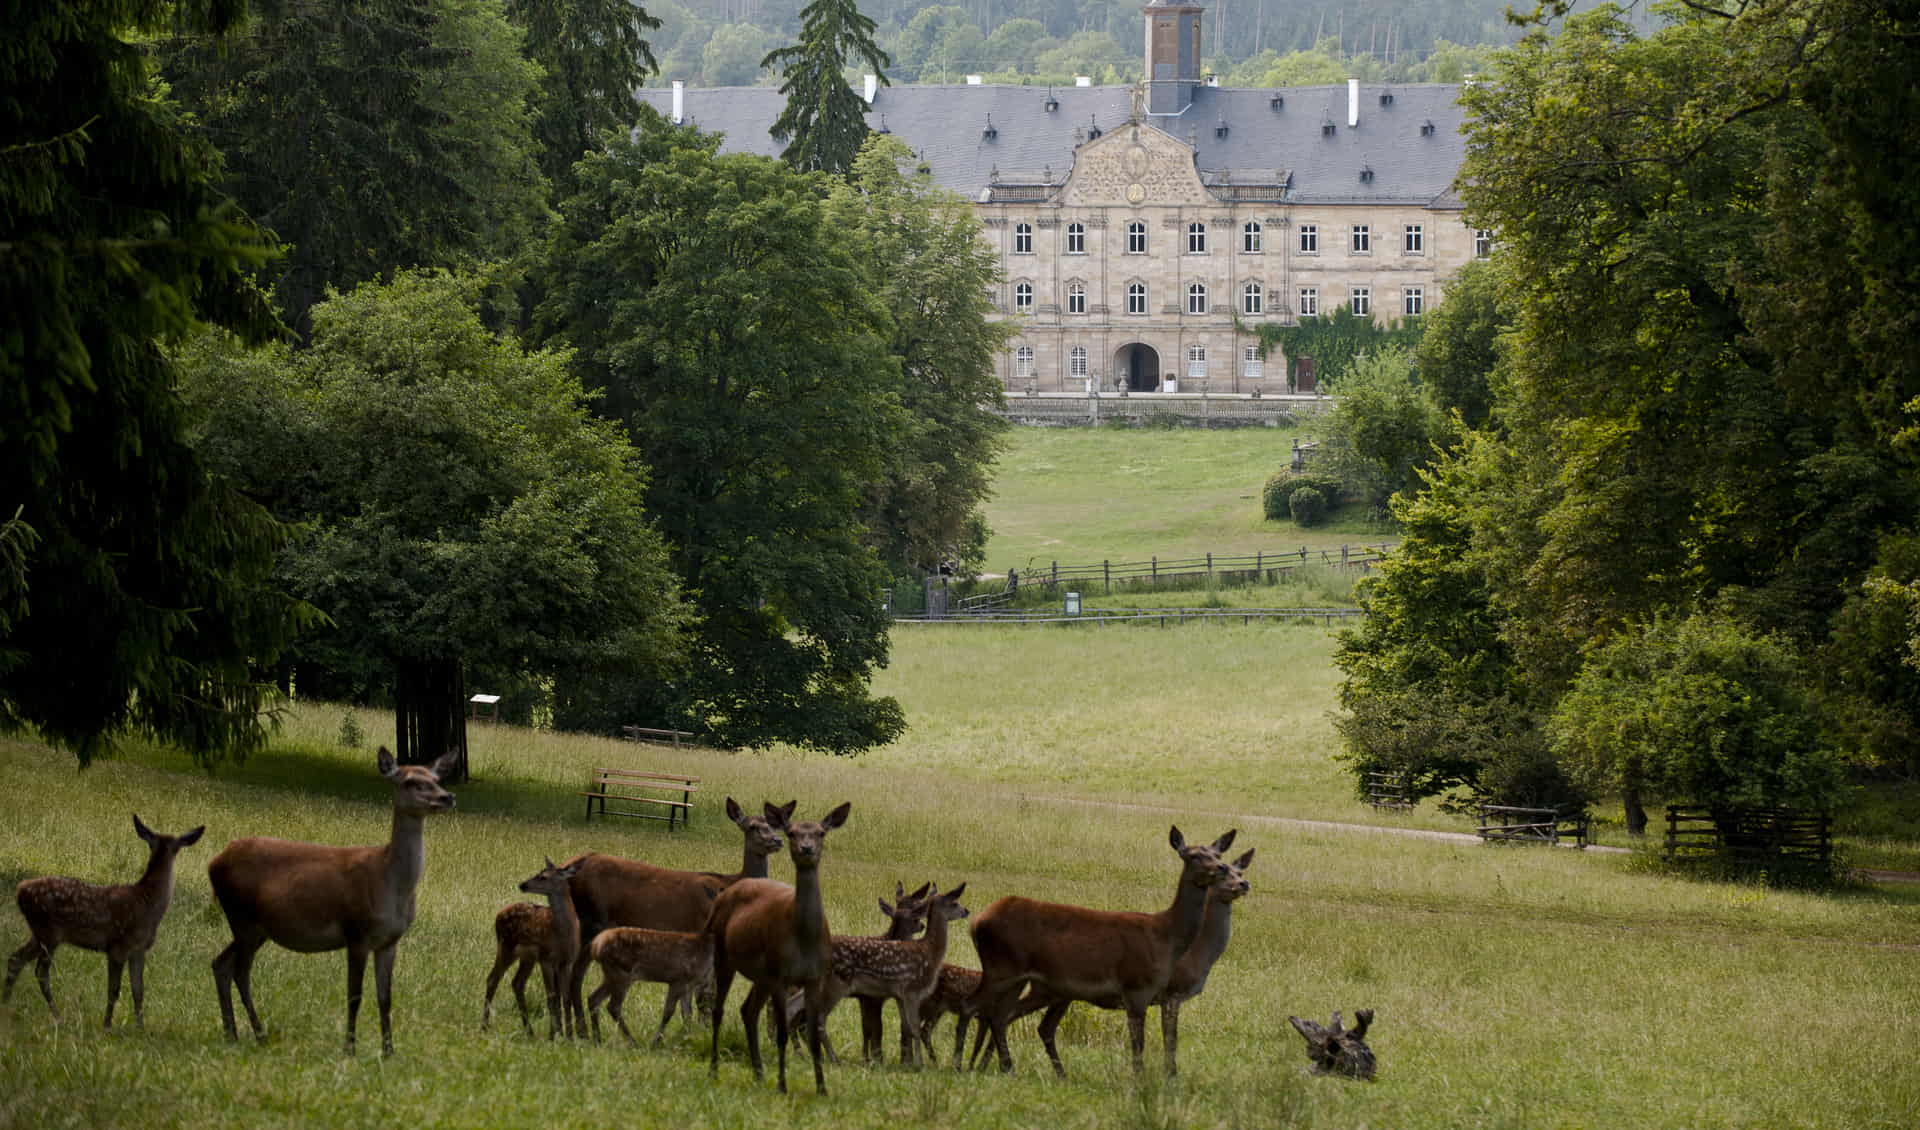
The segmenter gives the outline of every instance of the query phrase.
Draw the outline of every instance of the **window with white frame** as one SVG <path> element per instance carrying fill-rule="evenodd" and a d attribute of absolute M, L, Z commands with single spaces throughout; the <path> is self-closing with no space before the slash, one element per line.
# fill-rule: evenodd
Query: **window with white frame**
<path fill-rule="evenodd" d="M 1309 223 L 1303 223 L 1297 227 L 1299 246 L 1299 253 L 1305 255 L 1319 255 L 1318 229 L 1317 224 Z"/>
<path fill-rule="evenodd" d="M 1263 240 L 1263 226 L 1258 220 L 1245 222 L 1243 229 L 1243 253 L 1250 254 L 1262 254 Z"/>
<path fill-rule="evenodd" d="M 1089 373 L 1089 360 L 1088 351 L 1085 347 L 1075 346 L 1070 351 L 1070 375 L 1075 378 L 1085 379 Z"/>
<path fill-rule="evenodd" d="M 1015 350 L 1015 367 L 1016 377 L 1023 380 L 1032 378 L 1034 374 L 1035 351 L 1032 347 L 1022 345 Z"/>
<path fill-rule="evenodd" d="M 1187 313 L 1191 315 L 1206 314 L 1208 309 L 1208 294 L 1207 287 L 1201 283 L 1193 283 L 1188 287 L 1187 296 Z"/>
<path fill-rule="evenodd" d="M 1241 376 L 1245 379 L 1259 380 L 1262 376 L 1263 370 L 1263 362 L 1257 345 L 1246 345 L 1243 350 Z"/>
<path fill-rule="evenodd" d="M 1205 379 L 1207 371 L 1207 358 L 1205 346 L 1191 345 L 1187 349 L 1187 377 L 1191 379 Z"/>
<path fill-rule="evenodd" d="M 1083 314 L 1087 313 L 1086 290 L 1084 284 L 1076 282 L 1069 284 L 1067 291 L 1067 314 Z"/>
<path fill-rule="evenodd" d="M 1147 313 L 1147 292 L 1145 284 L 1141 282 L 1132 282 L 1127 285 L 1127 301 L 1126 312 L 1131 315 L 1143 315 Z"/>
<path fill-rule="evenodd" d="M 1409 255 L 1424 255 L 1424 234 L 1423 225 L 1417 224 L 1408 224 L 1404 226 L 1403 245 L 1403 253 Z"/>
<path fill-rule="evenodd" d="M 1357 224 L 1352 227 L 1350 249 L 1353 254 L 1370 254 L 1370 225 L 1364 224 Z"/>
<path fill-rule="evenodd" d="M 1317 287 L 1301 287 L 1298 292 L 1298 314 L 1302 317 L 1318 316 L 1318 302 L 1319 296 Z"/>
<path fill-rule="evenodd" d="M 1086 254 L 1086 228 L 1084 224 L 1079 222 L 1072 222 L 1066 226 L 1066 254 Z"/>
<path fill-rule="evenodd" d="M 1033 226 L 1028 223 L 1022 222 L 1015 225 L 1013 253 L 1021 255 L 1032 254 L 1034 250 L 1033 233 Z"/>
<path fill-rule="evenodd" d="M 1405 287 L 1403 291 L 1403 314 L 1407 316 L 1421 316 L 1424 312 L 1424 287 Z"/>
<path fill-rule="evenodd" d="M 1356 286 L 1351 288 L 1350 295 L 1350 310 L 1355 317 L 1370 317 L 1370 287 Z"/>
<path fill-rule="evenodd" d="M 1127 254 L 1147 254 L 1147 226 L 1144 222 L 1135 220 L 1128 223 L 1127 228 Z"/>
<path fill-rule="evenodd" d="M 1207 229 L 1204 223 L 1194 222 L 1187 225 L 1187 254 L 1199 255 L 1207 253 Z"/>
<path fill-rule="evenodd" d="M 1014 291 L 1014 308 L 1016 312 L 1024 313 L 1032 312 L 1034 305 L 1034 288 L 1031 283 L 1022 281 L 1015 284 Z"/>
<path fill-rule="evenodd" d="M 1493 241 L 1493 233 L 1491 229 L 1475 229 L 1473 243 L 1475 257 L 1483 259 L 1490 257 Z"/>
<path fill-rule="evenodd" d="M 1243 313 L 1249 315 L 1261 315 L 1264 310 L 1264 291 L 1262 285 L 1256 281 L 1250 281 L 1243 286 Z"/>

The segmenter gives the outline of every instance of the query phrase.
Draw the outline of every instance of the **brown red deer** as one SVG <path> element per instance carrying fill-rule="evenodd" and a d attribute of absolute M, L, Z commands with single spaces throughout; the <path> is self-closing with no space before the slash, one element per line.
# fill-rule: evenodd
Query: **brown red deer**
<path fill-rule="evenodd" d="M 456 799 L 440 783 L 459 769 L 459 754 L 449 751 L 429 767 L 399 766 L 385 746 L 377 754 L 378 770 L 392 785 L 393 820 L 390 841 L 380 846 L 341 847 L 258 837 L 231 841 L 208 865 L 212 886 L 234 938 L 212 962 L 226 1036 L 238 1039 L 231 997 L 236 986 L 256 1037 L 266 1036 L 251 994 L 251 969 L 259 948 L 269 941 L 296 952 L 313 953 L 346 949 L 348 971 L 346 1049 L 352 1052 L 367 960 L 373 958 L 383 1051 L 391 1054 L 391 979 L 397 945 L 415 917 L 415 892 L 425 866 L 423 827 L 426 816 L 453 809 Z"/>
<path fill-rule="evenodd" d="M 533 1034 L 524 989 L 532 968 L 540 968 L 549 1007 L 549 1039 L 562 1032 L 571 1037 L 584 1036 L 584 1009 L 572 996 L 573 966 L 581 957 L 581 937 L 568 883 L 574 872 L 546 860 L 543 870 L 519 884 L 521 892 L 547 895 L 548 907 L 522 902 L 503 907 L 495 917 L 496 957 L 487 979 L 482 1020 L 483 1030 L 490 1026 L 492 1000 L 503 972 L 517 960 L 519 964 L 511 983 L 525 1031 Z"/>
<path fill-rule="evenodd" d="M 10 956 L 0 1000 L 9 998 L 16 978 L 29 959 L 35 962 L 37 982 L 56 1021 L 59 1017 L 50 982 L 53 953 L 63 943 L 107 954 L 108 991 L 104 1026 L 110 1029 L 119 991 L 123 966 L 129 971 L 136 1026 L 143 1027 L 144 961 L 171 900 L 176 853 L 201 839 L 204 825 L 174 837 L 150 831 L 135 814 L 132 822 L 137 835 L 148 845 L 148 861 L 140 878 L 132 884 L 96 885 L 72 878 L 44 877 L 25 880 L 17 885 L 16 902 L 31 931 L 30 940 Z"/>
<path fill-rule="evenodd" d="M 670 932 L 697 933 L 702 929 L 719 893 L 742 878 L 766 878 L 768 857 L 783 848 L 781 836 L 762 815 L 748 816 L 730 796 L 725 800 L 726 815 L 743 831 L 742 869 L 732 874 L 670 869 L 596 852 L 582 853 L 566 863 L 576 872 L 571 885 L 582 938 L 589 943 L 603 930 L 615 926 L 639 927 Z M 578 962 L 573 972 L 572 993 L 578 998 L 589 963 Z"/>
<path fill-rule="evenodd" d="M 772 1000 L 781 1093 L 786 1091 L 787 1014 L 784 1002 L 796 987 L 805 993 L 809 1042 L 818 1094 L 826 1094 L 819 1036 L 824 984 L 829 968 L 831 936 L 822 898 L 819 872 L 826 835 L 844 824 L 851 806 L 844 802 L 819 821 L 793 822 L 796 803 L 763 806 L 768 825 L 785 833 L 797 876 L 793 886 L 767 879 L 743 878 L 720 893 L 704 931 L 713 944 L 716 993 L 712 1025 L 710 1072 L 717 1077 L 719 1034 L 726 998 L 736 972 L 753 984 L 741 1009 L 750 1058 L 757 1079 L 764 1076 L 758 1040 L 759 1013 Z"/>
<path fill-rule="evenodd" d="M 692 1022 L 692 999 L 697 988 L 710 980 L 712 969 L 712 947 L 705 934 L 661 931 L 632 927 L 612 927 L 600 933 L 589 947 L 589 959 L 601 966 L 603 979 L 586 1003 L 595 1040 L 599 1039 L 599 1009 L 603 1006 L 630 1043 L 636 1043 L 621 1014 L 627 992 L 635 981 L 664 982 L 669 987 L 653 1043 L 658 1047 L 677 1003 L 687 1024 Z"/>
<path fill-rule="evenodd" d="M 1210 845 L 1188 845 L 1177 827 L 1170 829 L 1169 842 L 1183 864 L 1173 904 L 1159 913 L 1116 912 L 1010 897 L 995 902 L 977 916 L 971 933 L 982 964 L 979 1013 L 991 1027 L 993 1046 L 1004 1071 L 1013 1068 L 1004 1033 L 1023 985 L 1031 982 L 1057 1000 L 1083 1000 L 1127 1011 L 1133 1069 L 1143 1069 L 1145 1012 L 1165 990 L 1180 957 L 1201 933 L 1209 888 L 1225 876 L 1228 867 L 1221 858 L 1236 834 L 1230 830 Z M 1167 1074 L 1177 1072 L 1177 1033 L 1163 1024 Z M 1057 1075 L 1066 1072 L 1050 1039 L 1047 1049 Z"/>

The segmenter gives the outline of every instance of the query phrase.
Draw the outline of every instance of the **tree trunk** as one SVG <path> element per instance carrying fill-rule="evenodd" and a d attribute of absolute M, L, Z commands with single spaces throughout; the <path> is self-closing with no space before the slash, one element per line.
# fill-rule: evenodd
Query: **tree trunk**
<path fill-rule="evenodd" d="M 442 783 L 453 784 L 467 779 L 466 704 L 463 664 L 457 659 L 396 660 L 395 701 L 397 757 L 402 764 L 426 765 L 450 750 L 458 752 L 458 764 L 454 779 Z"/>
<path fill-rule="evenodd" d="M 1647 815 L 1642 803 L 1639 786 L 1635 784 L 1628 784 L 1622 791 L 1622 798 L 1628 834 L 1638 837 L 1645 834 L 1647 823 Z"/>

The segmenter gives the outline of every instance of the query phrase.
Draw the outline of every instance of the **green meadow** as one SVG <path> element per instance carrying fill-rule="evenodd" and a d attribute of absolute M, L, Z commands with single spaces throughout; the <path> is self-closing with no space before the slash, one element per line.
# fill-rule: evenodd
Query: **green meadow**
<path fill-rule="evenodd" d="M 33 741 L 0 741 L 0 883 L 48 873 L 126 882 L 145 859 L 128 812 L 169 833 L 205 822 L 207 839 L 184 853 L 173 906 L 148 963 L 147 1027 L 103 1033 L 104 959 L 63 947 L 53 975 L 65 1022 L 52 1024 L 28 972 L 0 1013 L 0 1127 L 533 1126 L 1424 1127 L 1910 1127 L 1920 1090 L 1920 884 L 1857 885 L 1825 894 L 1672 878 L 1623 854 L 1494 847 L 1403 834 L 1465 826 L 1433 811 L 1377 819 L 1358 803 L 1330 755 L 1335 680 L 1325 629 L 1301 626 L 1074 629 L 901 627 L 879 690 L 900 697 L 913 728 L 900 744 L 859 758 L 668 750 L 491 725 L 472 730 L 473 770 L 455 813 L 430 819 L 418 920 L 400 948 L 395 984 L 396 1056 L 379 1057 L 372 995 L 361 1013 L 361 1055 L 343 1056 L 345 958 L 263 949 L 253 979 L 269 1040 L 224 1040 L 208 963 L 227 938 L 204 868 L 227 839 L 258 833 L 344 844 L 383 840 L 390 789 L 373 774 L 373 745 L 392 736 L 391 716 L 358 711 L 367 744 L 344 749 L 339 705 L 299 703 L 270 752 L 209 775 L 167 751 L 135 748 L 86 769 Z M 671 1028 L 661 1050 L 524 1038 L 504 986 L 491 1033 L 478 1027 L 495 914 L 542 861 L 593 848 L 677 867 L 731 870 L 740 839 L 719 811 L 723 797 L 798 801 L 803 818 L 850 800 L 851 820 L 827 840 L 822 884 L 835 930 L 874 933 L 883 925 L 874 901 L 900 882 L 966 883 L 971 908 L 1013 893 L 1108 908 L 1158 909 L 1170 900 L 1177 867 L 1167 825 L 1197 839 L 1238 827 L 1235 851 L 1257 849 L 1229 950 L 1183 1016 L 1178 1079 L 1131 1075 L 1122 1015 L 1076 1008 L 1061 1031 L 1069 1078 L 1054 1080 L 1028 1022 L 1014 1033 L 1015 1074 L 829 1065 L 827 1097 L 815 1097 L 804 1056 L 791 1063 L 792 1095 L 751 1078 L 737 1016 L 726 1017 L 718 1079 L 708 1078 L 706 1032 Z M 583 818 L 578 790 L 602 763 L 682 770 L 704 778 L 692 827 Z M 1288 1018 L 1372 1007 L 1380 1078 L 1370 1085 L 1312 1077 Z M 629 1023 L 649 1028 L 663 990 L 650 985 L 629 998 Z M 842 1050 L 858 1048 L 856 1012 L 844 1007 L 830 1022 Z M 0 917 L 0 945 L 19 946 L 26 929 L 11 908 Z M 1878 848 L 1912 859 L 1912 838 L 1879 833 Z M 949 960 L 972 963 L 969 938 L 957 928 Z M 1148 1064 L 1160 1062 L 1158 1025 L 1149 1021 Z"/>

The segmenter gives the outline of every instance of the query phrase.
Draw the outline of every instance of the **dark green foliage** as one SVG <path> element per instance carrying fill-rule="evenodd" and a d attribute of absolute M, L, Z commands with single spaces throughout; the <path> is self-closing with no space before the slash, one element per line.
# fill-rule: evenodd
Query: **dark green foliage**
<path fill-rule="evenodd" d="M 645 470 L 616 425 L 591 417 L 564 353 L 526 351 L 487 333 L 474 310 L 477 286 L 439 272 L 406 272 L 387 285 L 368 284 L 315 307 L 312 347 L 247 353 L 212 337 L 197 344 L 187 357 L 190 392 L 202 415 L 206 450 L 281 515 L 302 523 L 302 534 L 282 554 L 278 573 L 286 585 L 326 613 L 332 623 L 296 651 L 300 683 L 353 691 L 391 687 L 399 707 L 425 719 L 416 757 L 437 757 L 438 727 L 457 719 L 459 669 L 471 660 L 490 674 L 485 690 L 507 689 L 496 680 L 671 671 L 684 613 L 659 540 L 644 513 Z"/>
<path fill-rule="evenodd" d="M 285 320 L 305 336 L 308 312 L 329 286 L 348 288 L 402 266 L 455 266 L 512 255 L 528 239 L 544 208 L 545 191 L 529 122 L 539 69 L 520 54 L 519 36 L 494 5 L 464 0 L 279 0 L 262 4 L 238 35 L 220 40 L 189 34 L 157 41 L 162 74 L 225 158 L 225 184 L 248 213 L 290 246 L 271 281 Z"/>
<path fill-rule="evenodd" d="M 1269 520 L 1290 520 L 1293 516 L 1290 502 L 1294 491 L 1304 487 L 1311 487 L 1322 495 L 1322 501 L 1330 505 L 1338 502 L 1342 492 L 1342 484 L 1338 478 L 1318 473 L 1283 470 L 1269 477 L 1263 488 L 1263 516 Z"/>
<path fill-rule="evenodd" d="M 0 732 L 31 728 L 86 761 L 124 733 L 177 743 L 205 762 L 257 748 L 265 738 L 260 713 L 272 694 L 261 676 L 293 634 L 300 609 L 266 583 L 285 532 L 266 512 L 212 475 L 189 443 L 168 349 L 204 319 L 258 337 L 272 333 L 271 313 L 246 276 L 271 257 L 270 241 L 233 211 L 212 182 L 218 155 L 182 131 L 175 107 L 155 96 L 143 56 L 123 38 L 183 24 L 209 36 L 223 33 L 238 16 L 238 6 L 124 1 L 10 5 L 0 45 L 0 297 L 8 314 L 0 342 L 0 594 Z"/>
<path fill-rule="evenodd" d="M 1473 261 L 1456 273 L 1446 287 L 1445 300 L 1425 317 L 1425 328 L 1414 355 L 1421 382 L 1442 412 L 1457 412 L 1467 428 L 1485 425 L 1495 399 L 1492 387 L 1501 335 L 1512 327 L 1512 314 L 1502 307 L 1502 287 L 1497 260 Z"/>
<path fill-rule="evenodd" d="M 1421 318 L 1413 318 L 1386 323 L 1354 315 L 1344 303 L 1323 316 L 1302 318 L 1292 327 L 1266 321 L 1257 326 L 1263 357 L 1277 346 L 1287 359 L 1290 386 L 1297 380 L 1297 360 L 1305 355 L 1314 359 L 1314 377 L 1321 391 L 1334 391 L 1342 378 L 1359 357 L 1393 346 L 1413 347 L 1420 341 L 1425 326 Z"/>
<path fill-rule="evenodd" d="M 798 170 L 843 174 L 849 171 L 867 136 L 864 99 L 848 85 L 844 73 L 851 64 L 862 63 L 886 86 L 889 57 L 874 43 L 875 22 L 860 12 L 854 0 L 812 0 L 800 13 L 802 24 L 799 43 L 768 52 L 760 66 L 779 70 L 783 78 L 780 92 L 788 97 L 786 107 L 770 128 L 771 135 L 786 145 L 781 157 Z"/>
<path fill-rule="evenodd" d="M 716 141 L 642 111 L 638 142 L 588 157 L 577 169 L 582 191 L 568 201 L 542 277 L 548 297 L 540 313 L 550 335 L 575 345 L 582 378 L 599 383 L 653 469 L 646 500 L 698 615 L 689 671 L 673 685 L 629 688 L 628 716 L 711 731 L 722 744 L 757 747 L 783 740 L 844 753 L 892 740 L 905 726 L 896 702 L 867 695 L 868 676 L 886 660 L 885 572 L 859 524 L 872 484 L 885 477 L 909 426 L 900 405 L 900 371 L 888 348 L 889 317 L 857 261 L 853 234 L 828 221 L 821 179 L 758 157 L 715 155 Z"/>
<path fill-rule="evenodd" d="M 1325 421 L 1326 436 L 1319 456 L 1350 490 L 1373 507 L 1382 507 L 1396 493 L 1409 493 L 1419 488 L 1419 474 L 1458 439 L 1459 427 L 1454 418 L 1437 404 L 1429 388 L 1413 374 L 1413 352 L 1405 346 L 1387 345 L 1370 354 L 1354 358 L 1341 381 L 1339 399 Z"/>
<path fill-rule="evenodd" d="M 632 0 L 505 0 L 506 17 L 524 31 L 524 54 L 542 67 L 533 134 L 541 146 L 540 167 L 557 191 L 571 190 L 571 166 L 585 153 L 599 148 L 604 131 L 627 128 L 634 118 L 633 92 L 658 65 L 643 32 L 660 29 L 661 23 Z"/>
<path fill-rule="evenodd" d="M 1303 528 L 1309 528 L 1323 523 L 1328 515 L 1329 507 L 1328 497 L 1315 487 L 1308 485 L 1300 485 L 1291 492 L 1288 499 L 1288 512 L 1295 524 Z"/>

